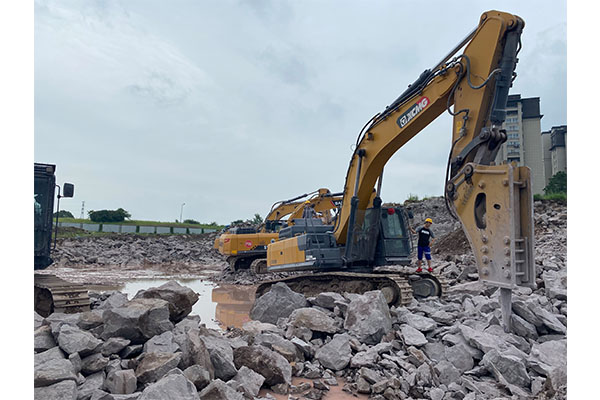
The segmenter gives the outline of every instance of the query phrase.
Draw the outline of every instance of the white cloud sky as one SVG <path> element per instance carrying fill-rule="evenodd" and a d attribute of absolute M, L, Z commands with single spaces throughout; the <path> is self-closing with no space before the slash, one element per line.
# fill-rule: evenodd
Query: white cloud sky
<path fill-rule="evenodd" d="M 75 183 L 75 198 L 61 200 L 61 207 L 79 216 L 83 200 L 86 210 L 125 208 L 136 219 L 171 221 L 179 218 L 181 203 L 185 203 L 184 218 L 224 224 L 259 213 L 264 217 L 273 202 L 323 187 L 341 192 L 355 139 L 365 122 L 395 99 L 425 69 L 431 67 L 475 27 L 482 12 L 494 8 L 520 15 L 526 22 L 517 78 L 512 93 L 541 98 L 542 130 L 566 123 L 566 1 L 465 1 L 458 4 L 439 1 L 425 2 L 389 1 L 231 1 L 207 2 L 181 1 L 36 1 L 34 5 L 35 161 L 57 164 L 58 181 Z M 402 202 L 409 194 L 441 196 L 451 132 L 450 117 L 443 115 L 397 153 L 386 166 L 383 194 L 384 201 Z"/>

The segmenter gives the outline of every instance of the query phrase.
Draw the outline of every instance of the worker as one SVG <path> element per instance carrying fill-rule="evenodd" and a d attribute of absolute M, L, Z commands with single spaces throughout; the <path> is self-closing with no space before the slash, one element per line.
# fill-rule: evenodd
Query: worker
<path fill-rule="evenodd" d="M 305 200 L 302 218 L 315 218 L 317 217 L 317 213 L 314 209 L 314 204 L 312 204 L 309 200 Z"/>
<path fill-rule="evenodd" d="M 416 231 L 411 227 L 411 232 L 414 234 L 418 234 L 418 244 L 417 242 L 418 253 L 417 268 L 416 273 L 422 273 L 422 267 L 421 267 L 423 255 L 425 255 L 427 262 L 428 267 L 427 271 L 431 273 L 433 272 L 431 265 L 431 245 L 433 245 L 434 240 L 434 236 L 433 232 L 430 228 L 433 222 L 431 218 L 427 218 L 425 221 L 423 226 L 419 227 Z"/>

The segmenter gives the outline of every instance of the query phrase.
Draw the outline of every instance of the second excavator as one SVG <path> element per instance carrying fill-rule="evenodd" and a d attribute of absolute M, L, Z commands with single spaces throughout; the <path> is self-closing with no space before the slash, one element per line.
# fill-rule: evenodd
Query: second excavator
<path fill-rule="evenodd" d="M 384 166 L 394 153 L 446 110 L 453 116 L 453 128 L 445 182 L 445 197 L 449 212 L 460 221 L 473 250 L 481 279 L 507 290 L 520 286 L 534 286 L 532 194 L 529 169 L 510 164 L 494 165 L 494 159 L 507 134 L 501 127 L 505 119 L 508 93 L 514 78 L 524 21 L 519 17 L 508 13 L 492 10 L 482 14 L 478 26 L 433 68 L 425 70 L 413 84 L 384 110 L 371 118 L 359 134 L 345 179 L 342 206 L 333 226 L 306 223 L 301 234 L 298 226 L 281 229 L 278 241 L 268 245 L 266 271 L 309 271 L 313 272 L 283 279 L 292 289 L 310 296 L 323 291 L 360 292 L 377 289 L 382 290 L 389 304 L 407 304 L 414 297 L 440 296 L 444 290 L 444 280 L 431 273 L 381 273 L 378 267 L 410 264 L 410 245 L 405 211 L 400 207 L 382 207 L 381 193 Z M 259 285 L 256 296 L 263 294 L 275 281 Z"/>

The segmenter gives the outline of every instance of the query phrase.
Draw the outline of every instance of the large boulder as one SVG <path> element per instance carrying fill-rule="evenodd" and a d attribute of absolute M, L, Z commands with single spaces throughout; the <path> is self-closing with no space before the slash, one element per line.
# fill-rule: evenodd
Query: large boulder
<path fill-rule="evenodd" d="M 407 346 L 422 346 L 428 343 L 427 338 L 418 330 L 409 325 L 402 325 L 401 330 L 402 335 L 404 342 Z"/>
<path fill-rule="evenodd" d="M 84 382 L 78 386 L 77 400 L 89 400 L 94 392 L 101 389 L 103 386 L 105 378 L 105 374 L 104 371 L 100 371 L 86 377 Z"/>
<path fill-rule="evenodd" d="M 199 365 L 207 371 L 211 380 L 215 378 L 215 371 L 214 366 L 211 360 L 211 356 L 204 342 L 200 337 L 200 329 L 189 327 L 185 329 L 176 329 L 175 332 L 174 340 L 180 348 L 182 357 L 179 367 L 184 370 L 194 365 Z"/>
<path fill-rule="evenodd" d="M 172 353 L 176 352 L 180 348 L 178 344 L 174 341 L 174 336 L 172 331 L 166 331 L 161 334 L 154 336 L 145 343 L 143 348 L 145 352 L 157 352 Z"/>
<path fill-rule="evenodd" d="M 87 375 L 93 374 L 104 369 L 109 363 L 109 358 L 105 357 L 100 353 L 95 353 L 82 359 L 81 360 L 81 370 L 82 374 Z"/>
<path fill-rule="evenodd" d="M 171 370 L 178 366 L 182 357 L 180 353 L 173 354 L 171 353 L 145 353 L 141 361 L 135 370 L 136 379 L 141 383 L 150 383 L 158 380 Z"/>
<path fill-rule="evenodd" d="M 34 331 L 34 351 L 36 353 L 45 351 L 57 346 L 56 342 L 52 334 L 50 326 L 41 326 Z"/>
<path fill-rule="evenodd" d="M 205 387 L 211 382 L 211 378 L 208 370 L 200 365 L 192 365 L 183 371 L 183 372 L 187 379 L 191 381 L 195 386 L 198 391 L 202 390 Z"/>
<path fill-rule="evenodd" d="M 335 320 L 316 308 L 306 307 L 308 308 L 300 308 L 293 311 L 289 317 L 290 325 L 294 328 L 306 328 L 312 331 L 323 332 L 331 334 L 336 333 L 338 329 L 336 325 Z"/>
<path fill-rule="evenodd" d="M 199 400 L 198 392 L 192 382 L 191 382 L 179 371 L 169 373 L 158 381 L 146 387 L 137 400 Z"/>
<path fill-rule="evenodd" d="M 74 380 L 65 380 L 48 386 L 42 387 L 36 387 L 34 390 L 34 400 L 77 400 L 77 385 Z"/>
<path fill-rule="evenodd" d="M 174 324 L 184 319 L 192 310 L 193 305 L 198 301 L 198 294 L 191 289 L 183 286 L 175 281 L 170 281 L 160 286 L 140 291 L 135 295 L 134 299 L 142 298 L 149 299 L 161 299 L 167 301 L 169 304 L 170 319 Z"/>
<path fill-rule="evenodd" d="M 222 380 L 227 381 L 237 374 L 237 369 L 234 360 L 234 356 L 233 349 L 229 341 L 223 337 L 216 331 L 205 329 L 199 331 L 199 337 L 208 351 L 212 365 L 214 369 L 214 377 Z"/>
<path fill-rule="evenodd" d="M 308 303 L 305 297 L 301 294 L 292 291 L 285 283 L 279 282 L 271 287 L 270 291 L 256 299 L 249 315 L 251 319 L 273 324 L 277 324 L 278 318 L 287 318 L 295 310 L 299 308 L 307 307 Z"/>
<path fill-rule="evenodd" d="M 553 390 L 557 390 L 567 384 L 567 339 L 561 340 L 552 340 L 539 344 L 534 342 L 528 361 L 528 366 L 536 372 L 548 378 L 549 384 Z"/>
<path fill-rule="evenodd" d="M 380 342 L 382 337 L 392 329 L 392 322 L 388 306 L 382 291 L 371 291 L 363 294 L 354 296 L 347 309 L 344 323 L 344 327 L 350 334 L 358 339 L 361 343 L 372 344 L 376 344 Z"/>
<path fill-rule="evenodd" d="M 261 345 L 271 349 L 277 352 L 287 359 L 290 362 L 296 361 L 296 359 L 301 358 L 303 354 L 297 347 L 295 344 L 288 340 L 287 340 L 276 334 L 270 333 L 262 333 L 255 336 L 253 344 L 257 345 Z"/>
<path fill-rule="evenodd" d="M 104 321 L 104 329 L 102 335 L 103 339 L 117 336 L 131 340 L 132 343 L 142 343 L 154 336 L 173 329 L 173 325 L 169 319 L 169 303 L 161 299 L 151 299 L 139 298 L 128 302 L 122 306 L 105 310 L 103 315 Z"/>
<path fill-rule="evenodd" d="M 506 380 L 508 383 L 516 385 L 520 387 L 529 388 L 531 383 L 531 378 L 528 373 L 524 362 L 516 356 L 509 354 L 503 354 L 494 349 L 486 353 L 482 360 L 482 365 L 486 367 L 499 381 Z"/>
<path fill-rule="evenodd" d="M 352 357 L 352 350 L 350 344 L 351 337 L 347 334 L 336 334 L 330 342 L 318 349 L 315 354 L 315 359 L 319 360 L 319 361 L 323 367 L 336 371 L 344 370 L 349 363 Z"/>
<path fill-rule="evenodd" d="M 234 350 L 234 359 L 236 368 L 240 369 L 243 365 L 251 369 L 265 378 L 265 383 L 271 386 L 279 384 L 291 384 L 292 369 L 287 360 L 282 356 L 276 352 L 262 346 L 244 346 Z"/>
<path fill-rule="evenodd" d="M 437 323 L 431 318 L 408 312 L 403 314 L 399 318 L 399 322 L 407 324 L 416 329 L 422 332 L 426 332 L 431 331 L 437 328 Z"/>
<path fill-rule="evenodd" d="M 34 371 L 34 387 L 39 387 L 51 385 L 66 380 L 76 381 L 77 379 L 72 363 L 67 359 L 62 359 L 51 359 L 35 366 Z"/>
<path fill-rule="evenodd" d="M 251 369 L 246 367 L 247 366 L 242 366 L 238 371 L 236 375 L 228 384 L 238 391 L 245 393 L 248 397 L 252 398 L 257 397 L 261 387 L 265 380 L 265 378 Z"/>
<path fill-rule="evenodd" d="M 109 392 L 113 394 L 129 394 L 134 393 L 137 387 L 137 378 L 134 370 L 130 369 L 124 370 L 114 370 L 109 373 L 106 378 L 104 385 Z"/>
<path fill-rule="evenodd" d="M 198 395 L 201 400 L 242 400 L 244 399 L 243 395 L 235 390 L 219 379 L 216 379 L 203 389 Z"/>
<path fill-rule="evenodd" d="M 131 342 L 130 340 L 124 338 L 116 337 L 111 337 L 106 340 L 103 344 L 100 349 L 102 354 L 107 357 L 113 354 L 117 354 L 127 347 Z"/>
<path fill-rule="evenodd" d="M 57 341 L 60 348 L 68 354 L 79 353 L 80 356 L 85 356 L 94 353 L 98 349 L 99 349 L 103 342 L 95 337 L 90 333 L 82 330 L 75 326 L 64 324 L 60 328 Z"/>

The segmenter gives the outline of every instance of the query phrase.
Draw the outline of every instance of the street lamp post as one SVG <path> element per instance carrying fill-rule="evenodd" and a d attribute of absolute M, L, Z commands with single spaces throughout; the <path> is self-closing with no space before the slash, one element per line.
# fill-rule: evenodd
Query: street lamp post
<path fill-rule="evenodd" d="M 186 203 L 182 203 L 181 205 L 180 218 L 180 223 L 184 222 L 183 221 L 182 218 L 183 212 L 183 208 L 185 204 Z"/>

